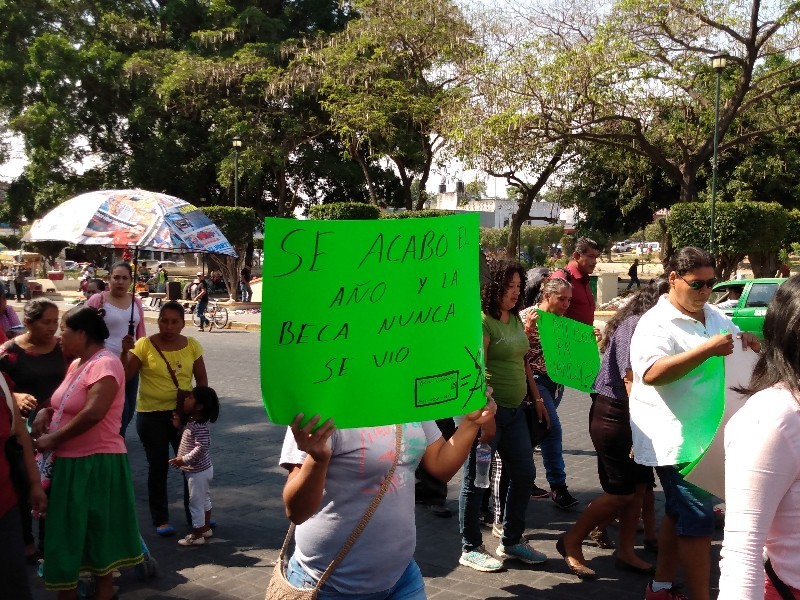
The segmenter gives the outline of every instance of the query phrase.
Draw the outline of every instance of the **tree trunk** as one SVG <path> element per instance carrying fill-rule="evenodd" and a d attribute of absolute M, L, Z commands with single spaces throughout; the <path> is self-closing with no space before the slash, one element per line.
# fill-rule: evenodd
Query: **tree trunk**
<path fill-rule="evenodd" d="M 286 173 L 285 169 L 277 169 L 275 173 L 278 190 L 278 217 L 286 217 L 286 196 L 287 188 Z"/>
<path fill-rule="evenodd" d="M 682 165 L 681 170 L 680 193 L 679 202 L 696 202 L 698 198 L 698 193 L 696 183 L 697 165 L 692 163 Z"/>
<path fill-rule="evenodd" d="M 226 288 L 230 301 L 236 301 L 237 293 L 239 273 L 244 262 L 244 256 L 242 250 L 237 248 L 238 258 L 221 255 L 209 255 L 210 262 L 221 271 Z"/>
<path fill-rule="evenodd" d="M 401 180 L 403 196 L 403 203 L 406 210 L 414 210 L 413 200 L 411 186 L 413 182 L 413 176 L 409 176 L 408 171 L 403 160 L 397 157 L 392 156 L 390 157 L 397 167 L 399 176 Z M 422 188 L 419 193 L 422 193 Z"/>
<path fill-rule="evenodd" d="M 775 252 L 761 252 L 751 253 L 747 255 L 755 278 L 774 277 L 778 269 L 780 262 L 777 251 Z"/>
<path fill-rule="evenodd" d="M 376 206 L 379 204 L 376 191 L 368 170 L 367 165 L 360 151 L 359 145 L 355 138 L 351 138 L 349 145 L 349 151 L 351 155 L 361 168 L 364 176 L 370 198 L 371 203 Z"/>
<path fill-rule="evenodd" d="M 530 212 L 534 198 L 534 194 L 526 187 L 518 187 L 521 198 L 518 203 L 518 209 L 512 216 L 506 251 L 507 258 L 519 259 L 519 247 L 521 227 L 524 222 L 530 217 Z"/>
<path fill-rule="evenodd" d="M 717 257 L 717 266 L 715 272 L 716 277 L 724 281 L 730 279 L 737 266 L 743 259 L 745 255 L 741 254 L 736 254 L 720 253 Z"/>

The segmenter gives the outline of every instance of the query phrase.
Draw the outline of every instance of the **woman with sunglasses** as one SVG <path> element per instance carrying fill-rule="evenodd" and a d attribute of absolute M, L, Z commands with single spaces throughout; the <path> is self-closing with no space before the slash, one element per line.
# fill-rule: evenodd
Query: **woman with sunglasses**
<path fill-rule="evenodd" d="M 715 282 L 715 257 L 700 248 L 686 247 L 677 251 L 668 266 L 669 293 L 660 298 L 656 305 L 641 317 L 631 340 L 630 355 L 634 378 L 630 398 L 630 413 L 634 459 L 639 464 L 655 467 L 664 491 L 665 511 L 658 542 L 659 551 L 654 579 L 646 588 L 646 600 L 684 599 L 688 597 L 672 588 L 679 562 L 684 570 L 688 595 L 693 600 L 710 600 L 710 552 L 714 521 L 712 496 L 683 479 L 680 470 L 701 454 L 708 442 L 698 425 L 715 418 L 713 397 L 724 388 L 724 368 L 714 364 L 713 358 L 732 354 L 735 342 L 758 351 L 761 344 L 753 334 L 741 332 L 724 313 L 707 302 Z"/>

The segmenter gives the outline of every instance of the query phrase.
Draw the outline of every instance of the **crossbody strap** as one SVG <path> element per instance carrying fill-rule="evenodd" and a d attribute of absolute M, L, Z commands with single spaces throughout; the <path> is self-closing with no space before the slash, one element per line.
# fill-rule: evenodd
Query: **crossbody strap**
<path fill-rule="evenodd" d="M 396 441 L 394 461 L 382 482 L 381 486 L 359 522 L 339 552 L 321 576 L 314 589 L 319 590 L 345 557 L 363 531 L 375 512 L 386 493 L 391 482 L 398 463 L 401 451 L 403 426 L 399 423 L 396 427 Z M 279 562 L 283 565 L 287 549 L 295 529 L 296 524 L 292 523 L 280 551 Z"/>
<path fill-rule="evenodd" d="M 149 337 L 150 342 L 159 354 L 164 361 L 166 365 L 171 378 L 174 384 L 179 391 L 181 389 L 176 375 L 174 371 L 166 357 L 162 351 L 154 341 L 152 337 Z"/>
<path fill-rule="evenodd" d="M 795 597 L 788 585 L 779 578 L 772 567 L 771 561 L 768 557 L 764 565 L 766 574 L 783 600 L 795 600 Z"/>

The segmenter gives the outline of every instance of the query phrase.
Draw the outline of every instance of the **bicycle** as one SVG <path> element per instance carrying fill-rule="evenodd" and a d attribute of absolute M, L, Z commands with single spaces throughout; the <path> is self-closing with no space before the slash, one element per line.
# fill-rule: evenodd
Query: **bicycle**
<path fill-rule="evenodd" d="M 213 301 L 208 302 L 204 315 L 208 323 L 209 329 L 209 333 L 215 326 L 220 329 L 224 329 L 228 323 L 228 312 L 226 308 Z M 196 327 L 200 327 L 200 320 L 196 311 L 196 303 L 192 308 L 192 322 Z"/>

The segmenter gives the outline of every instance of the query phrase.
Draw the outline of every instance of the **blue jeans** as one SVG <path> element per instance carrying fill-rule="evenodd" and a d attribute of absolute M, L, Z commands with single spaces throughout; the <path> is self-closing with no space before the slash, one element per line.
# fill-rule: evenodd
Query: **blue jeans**
<path fill-rule="evenodd" d="M 396 584 L 389 589 L 374 593 L 354 594 L 334 591 L 327 583 L 323 585 L 318 595 L 318 600 L 340 600 L 344 599 L 361 600 L 426 600 L 424 581 L 417 563 L 412 559 Z M 289 561 L 286 570 L 286 576 L 289 583 L 298 588 L 309 589 L 316 585 L 316 581 L 304 571 L 293 557 Z"/>
<path fill-rule="evenodd" d="M 676 532 L 679 536 L 706 537 L 713 535 L 715 528 L 713 509 L 713 496 L 707 492 L 686 481 L 679 471 L 689 463 L 683 463 L 673 466 L 659 466 L 655 468 L 663 489 L 665 500 L 665 513 L 674 519 Z"/>
<path fill-rule="evenodd" d="M 510 546 L 519 543 L 525 530 L 525 515 L 530 498 L 530 492 L 534 479 L 535 467 L 533 462 L 530 436 L 523 407 L 514 408 L 498 407 L 495 417 L 496 427 L 495 437 L 490 443 L 492 450 L 499 452 L 503 465 L 503 470 L 509 474 L 509 484 L 506 500 L 503 527 L 504 531 L 501 541 L 504 546 Z M 474 487 L 477 438 L 464 465 L 462 484 L 459 502 L 459 524 L 462 537 L 462 548 L 465 553 L 471 551 L 482 545 L 482 536 L 480 526 L 481 502 L 485 489 Z"/>
<path fill-rule="evenodd" d="M 198 317 L 199 321 L 199 327 L 202 328 L 208 323 L 205 313 L 208 305 L 208 301 L 199 301 L 196 306 L 196 313 Z"/>
<path fill-rule="evenodd" d="M 542 397 L 550 419 L 550 427 L 547 435 L 540 444 L 541 452 L 547 480 L 552 490 L 566 483 L 565 463 L 563 458 L 562 437 L 562 429 L 557 410 L 563 397 L 564 387 L 554 382 L 544 374 L 536 374 L 535 378 L 539 392 Z"/>
<path fill-rule="evenodd" d="M 240 296 L 242 302 L 250 302 L 251 300 L 252 292 L 251 287 L 247 281 L 240 280 L 239 284 Z"/>

